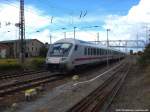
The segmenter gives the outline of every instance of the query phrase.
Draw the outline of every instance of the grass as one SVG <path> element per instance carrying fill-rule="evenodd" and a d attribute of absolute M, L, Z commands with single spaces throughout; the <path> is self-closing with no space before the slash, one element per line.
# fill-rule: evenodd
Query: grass
<path fill-rule="evenodd" d="M 37 58 L 30 58 L 26 59 L 24 64 L 21 64 L 18 59 L 0 59 L 0 70 L 10 70 L 21 69 L 25 68 L 34 69 L 38 69 L 44 64 L 45 60 L 45 58 L 35 57 Z"/>
<path fill-rule="evenodd" d="M 8 70 L 17 69 L 21 69 L 22 68 L 20 64 L 17 60 L 18 59 L 0 59 L 0 70 Z"/>
<path fill-rule="evenodd" d="M 30 58 L 26 60 L 25 65 L 27 67 L 31 67 L 33 69 L 40 69 L 41 67 L 45 62 L 45 58 L 35 57 L 37 58 Z"/>

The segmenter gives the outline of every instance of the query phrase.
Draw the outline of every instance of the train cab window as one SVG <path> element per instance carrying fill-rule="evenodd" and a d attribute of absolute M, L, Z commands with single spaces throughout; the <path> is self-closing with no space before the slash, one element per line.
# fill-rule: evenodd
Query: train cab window
<path fill-rule="evenodd" d="M 72 46 L 72 44 L 68 43 L 56 43 L 55 45 L 54 43 L 49 52 L 49 56 L 63 57 L 69 56 L 68 55 L 70 50 Z"/>
<path fill-rule="evenodd" d="M 75 45 L 75 46 L 74 50 L 77 51 L 78 49 L 78 45 Z"/>

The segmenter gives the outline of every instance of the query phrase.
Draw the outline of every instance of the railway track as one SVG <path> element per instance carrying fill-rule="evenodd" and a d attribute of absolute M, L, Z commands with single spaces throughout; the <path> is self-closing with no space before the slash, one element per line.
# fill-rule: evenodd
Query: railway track
<path fill-rule="evenodd" d="M 105 112 L 109 106 L 109 105 L 113 99 L 113 98 L 119 89 L 123 82 L 129 70 L 131 65 L 127 64 L 129 63 L 124 63 L 126 64 L 123 64 L 119 66 L 112 71 L 111 71 L 107 73 L 111 74 L 111 77 L 107 78 L 102 85 L 101 85 L 95 90 L 90 94 L 75 105 L 68 110 L 67 112 Z"/>
<path fill-rule="evenodd" d="M 29 70 L 31 71 L 18 71 L 10 72 L 0 73 L 0 80 L 11 79 L 9 78 L 14 78 L 22 76 L 35 74 L 39 73 L 46 72 L 46 70 L 35 71 Z"/>
<path fill-rule="evenodd" d="M 16 81 L 12 83 L 8 83 L 0 86 L 0 97 L 2 97 L 6 95 L 12 94 L 12 93 L 24 90 L 28 88 L 36 87 L 42 84 L 47 83 L 52 81 L 57 80 L 63 77 L 62 75 L 58 74 L 49 74 L 49 72 L 42 72 L 41 74 L 39 73 L 40 74 L 36 77 L 34 77 L 26 79 Z"/>

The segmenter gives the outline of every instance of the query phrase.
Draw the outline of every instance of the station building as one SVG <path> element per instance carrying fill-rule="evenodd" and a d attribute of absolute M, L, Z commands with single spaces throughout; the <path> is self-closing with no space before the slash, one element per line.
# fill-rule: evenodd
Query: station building
<path fill-rule="evenodd" d="M 41 49 L 44 45 L 45 44 L 40 41 L 36 39 L 26 39 L 24 43 L 25 45 L 25 56 L 28 57 L 35 57 L 40 55 L 40 51 Z M 5 47 L 6 52 L 5 50 L 6 53 L 7 51 L 7 56 L 5 57 L 12 58 L 18 58 L 20 53 L 20 40 L 9 40 L 7 41 L 0 41 L 0 45 L 6 46 Z M 4 50 L 2 51 L 3 53 L 1 54 L 5 54 L 4 51 Z M 7 50 L 6 48 L 7 45 Z"/>

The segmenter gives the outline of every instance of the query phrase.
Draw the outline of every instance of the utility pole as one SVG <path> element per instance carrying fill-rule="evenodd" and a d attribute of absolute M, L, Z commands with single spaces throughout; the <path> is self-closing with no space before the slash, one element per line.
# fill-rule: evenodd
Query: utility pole
<path fill-rule="evenodd" d="M 66 40 L 66 30 L 65 32 L 66 28 L 62 28 L 64 31 L 64 37 Z"/>
<path fill-rule="evenodd" d="M 20 55 L 21 63 L 24 63 L 25 55 L 25 41 L 24 43 L 25 35 L 25 23 L 24 10 L 24 0 L 20 0 L 20 13 L 19 26 L 19 31 L 20 45 Z"/>
<path fill-rule="evenodd" d="M 76 32 L 76 28 L 78 27 L 74 27 L 74 40 L 75 38 L 76 34 L 75 36 Z"/>
<path fill-rule="evenodd" d="M 97 41 L 99 44 L 99 31 L 97 34 Z"/>
<path fill-rule="evenodd" d="M 106 29 L 107 35 L 107 68 L 109 65 L 109 61 L 108 57 L 109 59 L 108 54 L 109 56 L 108 52 L 109 44 L 108 33 L 110 30 L 111 29 Z"/>
<path fill-rule="evenodd" d="M 127 40 L 125 43 L 125 51 L 127 55 Z"/>
<path fill-rule="evenodd" d="M 137 34 L 137 54 L 138 52 L 138 32 Z"/>
<path fill-rule="evenodd" d="M 50 44 L 52 44 L 52 35 L 50 33 Z"/>
<path fill-rule="evenodd" d="M 64 37 L 66 40 L 66 32 L 64 30 Z"/>
<path fill-rule="evenodd" d="M 120 48 L 121 44 L 120 46 L 121 41 L 120 39 L 119 44 L 119 51 L 121 51 Z M 120 53 L 119 55 L 119 63 L 120 61 Z"/>

